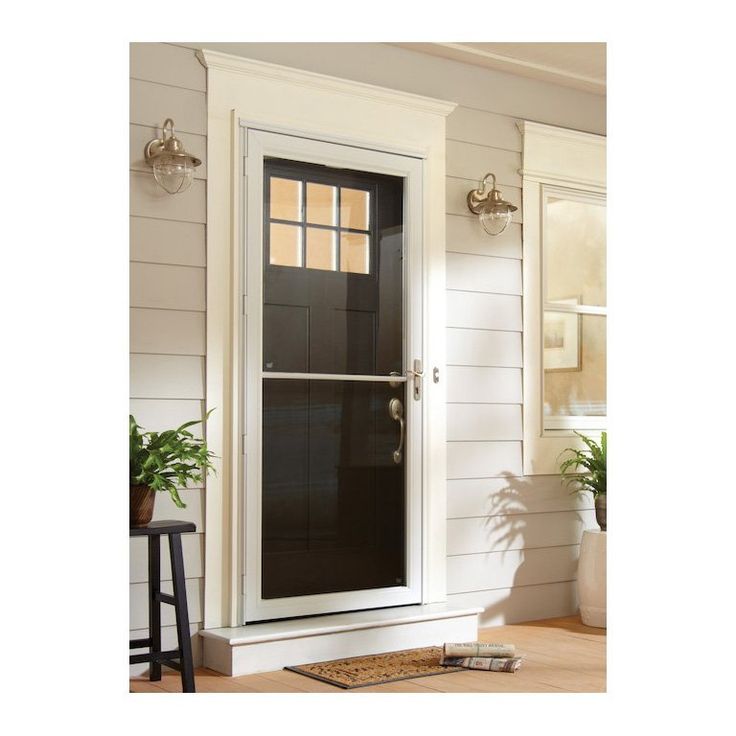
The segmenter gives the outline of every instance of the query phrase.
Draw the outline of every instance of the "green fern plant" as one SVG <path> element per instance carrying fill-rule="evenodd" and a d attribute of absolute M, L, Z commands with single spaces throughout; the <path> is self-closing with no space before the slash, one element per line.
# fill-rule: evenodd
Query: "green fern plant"
<path fill-rule="evenodd" d="M 563 481 L 568 487 L 573 486 L 572 492 L 583 492 L 590 491 L 595 499 L 607 493 L 606 475 L 607 434 L 604 430 L 601 434 L 600 446 L 593 440 L 577 432 L 574 433 L 585 443 L 587 449 L 581 450 L 567 447 L 559 457 L 567 453 L 573 454 L 561 462 L 560 471 L 563 477 Z"/>
<path fill-rule="evenodd" d="M 211 412 L 208 412 L 204 419 L 187 422 L 175 429 L 159 432 L 142 432 L 133 415 L 129 415 L 129 486 L 145 485 L 156 491 L 168 491 L 177 508 L 186 508 L 179 495 L 178 489 L 186 486 L 190 482 L 201 482 L 209 470 L 215 471 L 211 461 L 215 454 L 207 449 L 206 441 L 194 437 L 189 428 L 206 420 Z"/>

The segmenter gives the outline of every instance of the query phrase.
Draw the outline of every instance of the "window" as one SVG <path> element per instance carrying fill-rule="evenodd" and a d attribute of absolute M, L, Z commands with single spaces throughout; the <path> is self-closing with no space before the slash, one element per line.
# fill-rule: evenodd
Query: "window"
<path fill-rule="evenodd" d="M 277 161 L 269 166 L 266 199 L 267 237 L 269 252 L 268 264 L 272 266 L 312 269 L 355 274 L 370 274 L 373 233 L 373 192 L 370 185 L 362 183 L 358 178 L 351 179 L 349 172 L 341 172 L 318 166 L 296 166 L 291 162 L 280 171 Z"/>
<path fill-rule="evenodd" d="M 544 297 L 542 338 L 543 388 L 543 425 L 545 430 L 570 429 L 600 429 L 605 426 L 606 404 L 606 216 L 604 196 L 556 187 L 543 187 L 542 260 Z"/>
<path fill-rule="evenodd" d="M 606 427 L 607 403 L 606 378 L 606 324 L 607 320 L 606 269 L 605 137 L 533 123 L 525 122 L 520 125 L 523 136 L 523 198 L 524 446 L 524 474 L 558 474 L 560 452 L 579 443 L 572 431 L 576 430 L 593 437 Z"/>

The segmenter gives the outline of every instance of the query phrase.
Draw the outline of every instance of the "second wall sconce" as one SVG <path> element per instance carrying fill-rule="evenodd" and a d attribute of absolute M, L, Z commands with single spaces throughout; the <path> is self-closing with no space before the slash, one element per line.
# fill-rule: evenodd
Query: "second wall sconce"
<path fill-rule="evenodd" d="M 471 212 L 478 215 L 482 226 L 489 235 L 498 235 L 504 231 L 512 217 L 512 213 L 519 208 L 502 199 L 501 193 L 496 187 L 496 178 L 494 174 L 489 173 L 484 176 L 478 189 L 471 190 L 467 196 L 467 205 Z M 492 179 L 492 185 L 488 191 L 488 179 Z"/>
<path fill-rule="evenodd" d="M 174 124 L 171 118 L 165 120 L 162 130 L 162 137 L 149 141 L 145 148 L 144 153 L 146 162 L 152 166 L 155 179 L 164 190 L 171 194 L 181 193 L 187 190 L 192 182 L 194 168 L 202 164 L 200 159 L 186 152 L 182 144 L 174 135 Z"/>

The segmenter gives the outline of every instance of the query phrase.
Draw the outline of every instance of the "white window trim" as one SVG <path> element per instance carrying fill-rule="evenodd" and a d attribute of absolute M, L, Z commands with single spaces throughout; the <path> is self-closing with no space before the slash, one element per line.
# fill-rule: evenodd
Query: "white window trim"
<path fill-rule="evenodd" d="M 423 443 L 425 450 L 422 472 L 422 585 L 423 603 L 446 600 L 446 474 L 445 383 L 428 380 L 435 365 L 443 378 L 445 361 L 445 118 L 457 106 L 452 103 L 202 49 L 197 56 L 207 69 L 207 324 L 206 407 L 216 409 L 207 422 L 207 443 L 217 456 L 216 475 L 208 476 L 205 501 L 204 629 L 241 624 L 243 576 L 242 553 L 244 541 L 242 484 L 245 470 L 242 443 L 241 409 L 244 399 L 237 377 L 242 374 L 245 347 L 238 328 L 243 303 L 238 299 L 241 264 L 241 205 L 242 161 L 240 157 L 240 120 L 245 120 L 274 132 L 300 130 L 306 137 L 424 158 L 422 189 L 424 356 L 425 377 Z"/>
<path fill-rule="evenodd" d="M 543 402 L 543 372 L 542 327 L 544 300 L 542 262 L 542 228 L 545 188 L 575 190 L 579 196 L 606 194 L 606 137 L 524 121 L 518 125 L 523 137 L 523 276 L 524 424 L 523 469 L 525 475 L 559 473 L 559 455 L 568 447 L 584 447 L 569 426 L 572 422 L 587 434 L 595 436 L 604 428 L 605 417 L 558 417 L 559 429 L 544 429 Z M 594 314 L 605 314 L 605 308 L 581 307 L 561 308 L 556 304 L 555 310 Z"/>

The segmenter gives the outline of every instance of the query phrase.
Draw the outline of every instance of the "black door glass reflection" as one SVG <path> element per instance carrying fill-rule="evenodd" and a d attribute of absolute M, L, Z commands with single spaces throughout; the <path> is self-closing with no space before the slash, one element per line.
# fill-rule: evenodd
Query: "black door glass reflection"
<path fill-rule="evenodd" d="M 263 436 L 262 597 L 266 599 L 405 585 L 405 496 L 404 463 L 396 464 L 392 455 L 399 442 L 399 425 L 389 416 L 388 403 L 394 396 L 405 402 L 405 383 L 393 388 L 386 382 L 284 379 L 263 379 Z"/>
<path fill-rule="evenodd" d="M 402 259 L 403 249 L 403 179 L 394 177 L 267 158 L 264 165 L 264 278 L 263 371 L 379 375 L 402 371 L 403 295 Z"/>

